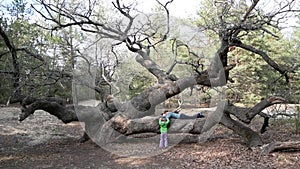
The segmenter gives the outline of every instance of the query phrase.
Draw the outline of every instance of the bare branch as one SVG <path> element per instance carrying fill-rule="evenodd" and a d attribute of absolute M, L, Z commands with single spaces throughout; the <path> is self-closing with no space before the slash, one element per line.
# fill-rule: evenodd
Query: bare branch
<path fill-rule="evenodd" d="M 228 105 L 226 106 L 224 111 L 233 115 L 243 122 L 249 124 L 251 121 L 256 115 L 261 113 L 261 111 L 270 106 L 276 104 L 278 104 L 286 102 L 286 101 L 284 98 L 272 96 L 265 99 L 258 103 L 253 107 L 249 108 L 245 108 L 239 107 L 232 105 Z"/>
<path fill-rule="evenodd" d="M 242 20 L 240 21 L 242 22 L 246 21 L 246 20 L 249 16 L 251 12 L 255 7 L 259 1 L 260 0 L 253 0 L 252 4 L 251 5 L 245 14 Z"/>
<path fill-rule="evenodd" d="M 286 81 L 289 82 L 289 78 L 287 74 L 288 70 L 287 70 L 283 68 L 282 68 L 268 56 L 268 54 L 263 51 L 253 47 L 252 46 L 241 43 L 237 43 L 239 44 L 232 44 L 232 45 L 240 47 L 246 50 L 250 51 L 259 55 L 273 68 L 281 74 L 285 76 L 286 77 Z"/>

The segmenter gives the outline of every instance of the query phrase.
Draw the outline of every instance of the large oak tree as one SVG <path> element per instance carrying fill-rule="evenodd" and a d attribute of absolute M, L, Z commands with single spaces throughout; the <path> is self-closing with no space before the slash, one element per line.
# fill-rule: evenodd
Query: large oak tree
<path fill-rule="evenodd" d="M 290 69 L 283 67 L 276 63 L 268 53 L 264 50 L 243 42 L 243 38 L 253 31 L 266 33 L 276 37 L 274 30 L 278 30 L 282 19 L 290 14 L 297 13 L 298 9 L 293 7 L 295 1 L 291 0 L 278 4 L 276 10 L 266 14 L 259 4 L 260 0 L 248 1 L 238 1 L 238 5 L 231 1 L 220 0 L 207 3 L 208 7 L 199 9 L 199 16 L 202 20 L 198 24 L 198 30 L 205 31 L 218 37 L 219 46 L 213 58 L 204 61 L 202 57 L 192 50 L 189 45 L 177 39 L 173 42 L 172 49 L 175 55 L 178 49 L 184 47 L 189 55 L 194 61 L 182 61 L 176 57 L 169 70 L 161 68 L 152 56 L 157 47 L 170 39 L 170 15 L 169 6 L 173 0 L 165 2 L 156 1 L 161 10 L 159 23 L 153 19 L 159 17 L 154 14 L 144 14 L 135 9 L 134 4 L 126 4 L 120 0 L 116 0 L 109 4 L 113 13 L 98 13 L 105 7 L 100 5 L 98 1 L 79 2 L 75 1 L 70 2 L 66 1 L 60 2 L 37 0 L 38 5 L 32 6 L 39 15 L 50 24 L 46 25 L 39 24 L 44 30 L 57 31 L 72 27 L 91 36 L 110 40 L 112 49 L 111 56 L 116 58 L 114 63 L 118 63 L 118 58 L 123 56 L 114 50 L 119 46 L 125 46 L 127 51 L 136 55 L 135 60 L 156 79 L 156 83 L 125 102 L 119 103 L 116 98 L 109 96 L 100 104 L 96 107 L 67 105 L 64 101 L 50 97 L 43 98 L 25 97 L 21 102 L 23 107 L 20 117 L 21 122 L 37 110 L 44 110 L 57 117 L 65 123 L 76 121 L 84 122 L 87 135 L 99 144 L 107 143 L 121 136 L 129 137 L 136 134 L 145 133 L 158 133 L 159 129 L 157 121 L 158 117 L 153 115 L 158 105 L 168 99 L 179 94 L 185 90 L 197 86 L 203 86 L 211 88 L 221 88 L 231 81 L 230 72 L 236 65 L 229 65 L 228 56 L 231 47 L 240 48 L 258 55 L 271 67 L 285 78 L 288 84 Z M 247 126 L 255 117 L 259 115 L 265 118 L 265 122 L 262 126 L 262 133 L 265 129 L 269 117 L 261 111 L 271 105 L 286 102 L 284 98 L 276 96 L 268 96 L 252 107 L 239 107 L 227 102 L 224 92 L 220 92 L 220 100 L 215 111 L 211 113 L 206 119 L 188 120 L 172 120 L 173 127 L 170 132 L 187 133 L 198 135 L 207 132 L 217 124 L 221 124 L 239 134 L 249 146 L 263 145 L 263 141 L 258 133 Z M 86 81 L 85 73 L 90 73 L 92 65 L 84 54 L 78 52 L 86 62 L 87 72 L 78 72 L 74 66 L 74 72 L 63 72 L 64 76 L 72 77 L 76 84 L 85 85 L 99 93 L 103 93 L 100 83 L 90 83 Z M 172 72 L 174 67 L 179 64 L 183 64 L 193 70 L 193 74 L 188 76 L 178 76 Z M 1 31 L 1 34 L 14 57 L 16 50 L 11 44 L 5 33 Z M 107 85 L 112 85 L 113 76 L 109 79 L 101 73 L 100 79 Z M 204 11 L 207 9 L 216 9 L 212 12 Z"/>

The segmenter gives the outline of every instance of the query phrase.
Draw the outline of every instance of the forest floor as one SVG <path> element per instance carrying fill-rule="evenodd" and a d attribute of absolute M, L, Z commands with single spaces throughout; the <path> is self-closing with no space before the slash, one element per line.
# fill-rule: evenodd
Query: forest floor
<path fill-rule="evenodd" d="M 268 154 L 263 154 L 261 148 L 250 149 L 246 146 L 242 139 L 231 131 L 221 126 L 217 127 L 210 136 L 207 141 L 196 143 L 182 143 L 171 146 L 169 149 L 164 150 L 158 149 L 158 139 L 156 143 L 143 142 L 137 143 L 117 143 L 113 146 L 120 151 L 125 152 L 131 152 L 136 148 L 154 152 L 150 155 L 144 157 L 138 156 L 122 156 L 106 150 L 91 141 L 83 143 L 79 143 L 83 130 L 80 122 L 75 122 L 68 124 L 64 124 L 55 117 L 41 111 L 37 112 L 22 122 L 18 122 L 18 116 L 20 109 L 16 107 L 2 107 L 0 110 L 0 168 L 11 169 L 25 169 L 62 168 L 71 169 L 76 168 L 83 169 L 98 168 L 102 169 L 149 168 L 161 169 L 189 168 L 224 169 L 241 168 L 250 169 L 254 168 L 263 169 L 273 168 L 292 169 L 296 169 L 300 168 L 300 152 L 275 152 Z M 288 123 L 287 120 L 271 120 L 269 129 L 262 136 L 264 142 L 269 143 L 273 141 L 300 141 L 300 135 L 295 133 L 295 128 L 293 123 Z M 254 125 L 253 129 L 259 130 L 259 126 Z M 152 147 L 151 151 L 148 147 Z"/>

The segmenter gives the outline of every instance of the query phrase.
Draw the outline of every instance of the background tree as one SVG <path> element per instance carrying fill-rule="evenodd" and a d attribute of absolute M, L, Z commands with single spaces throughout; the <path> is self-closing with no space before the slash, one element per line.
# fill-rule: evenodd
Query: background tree
<path fill-rule="evenodd" d="M 290 52 L 291 56 L 289 61 L 291 62 L 293 66 L 291 67 L 290 68 L 293 73 L 291 76 L 290 90 L 291 96 L 290 94 L 291 100 L 292 100 L 297 103 L 297 102 L 299 103 L 300 96 L 299 95 L 299 86 L 300 82 L 299 75 L 299 53 L 298 48 L 300 43 L 299 41 L 299 16 L 297 19 L 297 24 L 298 26 L 295 27 L 293 32 L 291 35 L 291 37 L 288 37 L 292 40 L 287 44 L 287 52 Z"/>
<path fill-rule="evenodd" d="M 6 76 L 3 85 L 7 84 L 11 84 L 12 88 L 8 90 L 3 90 L 3 95 L 11 95 L 11 100 L 18 100 L 22 97 L 20 96 L 30 93 L 32 88 L 30 80 L 29 75 L 31 75 L 31 71 L 35 71 L 35 69 L 40 69 L 39 62 L 43 62 L 43 58 L 39 55 L 32 52 L 39 49 L 36 47 L 39 43 L 39 39 L 33 39 L 30 37 L 37 37 L 41 31 L 36 28 L 29 23 L 29 19 L 32 14 L 26 6 L 26 2 L 21 0 L 15 0 L 11 5 L 6 8 L 8 9 L 1 17 L 1 29 L 0 31 L 2 40 L 2 44 L 5 45 L 1 54 L 2 58 L 2 63 L 1 64 L 2 68 L 1 73 Z"/>

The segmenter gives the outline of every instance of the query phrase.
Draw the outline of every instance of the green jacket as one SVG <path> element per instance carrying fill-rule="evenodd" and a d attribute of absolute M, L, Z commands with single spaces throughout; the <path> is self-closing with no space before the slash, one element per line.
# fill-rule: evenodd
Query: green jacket
<path fill-rule="evenodd" d="M 168 125 L 170 121 L 169 118 L 165 118 L 168 120 L 166 122 L 162 122 L 161 119 L 162 118 L 159 118 L 160 132 L 163 133 L 167 133 L 167 125 Z"/>

